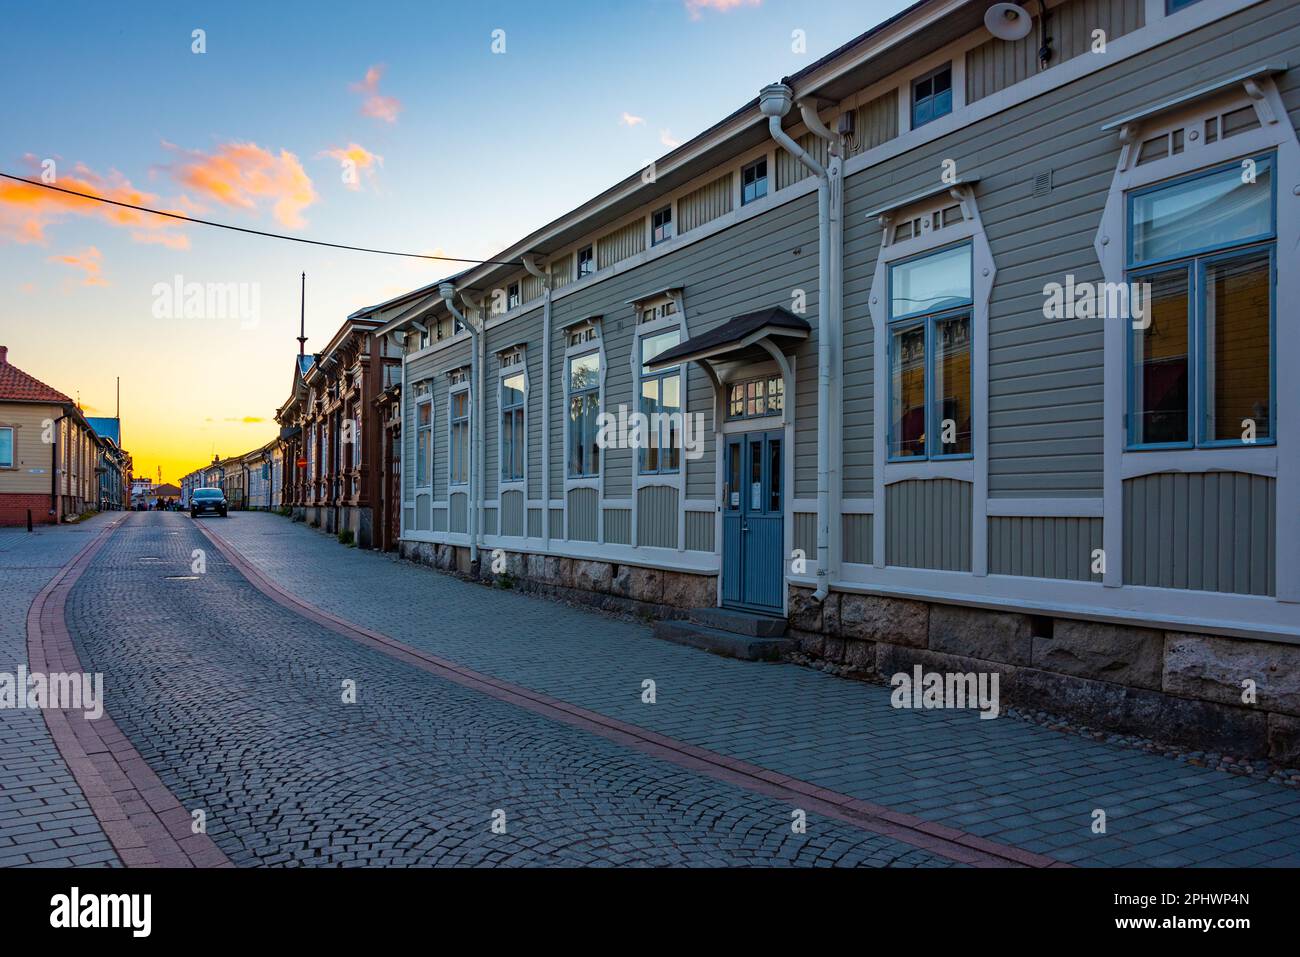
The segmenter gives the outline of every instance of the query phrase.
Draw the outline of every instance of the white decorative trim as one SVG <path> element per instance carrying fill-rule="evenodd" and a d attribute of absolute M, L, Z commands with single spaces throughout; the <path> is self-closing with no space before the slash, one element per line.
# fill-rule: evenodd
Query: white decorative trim
<path fill-rule="evenodd" d="M 845 592 L 899 596 L 978 607 L 997 608 L 1063 617 L 1249 637 L 1300 643 L 1300 622 L 1293 607 L 1267 597 L 1127 585 L 1121 589 L 1106 588 L 1100 583 L 989 574 L 982 579 L 965 573 L 890 566 L 883 569 L 861 564 L 845 564 L 842 578 L 831 583 L 834 589 Z M 816 586 L 808 574 L 789 580 L 804 587 Z"/>
<path fill-rule="evenodd" d="M 1300 416 L 1278 414 L 1275 447 L 1126 452 L 1127 376 L 1127 324 L 1122 320 L 1104 321 L 1104 454 L 1103 477 L 1106 522 L 1102 541 L 1107 560 L 1103 584 L 1115 590 L 1123 585 L 1123 481 L 1128 478 L 1168 471 L 1192 472 L 1226 470 L 1277 476 L 1276 577 L 1278 602 L 1300 602 L 1300 507 Z M 1300 248 L 1300 143 L 1291 122 L 1273 123 L 1210 143 L 1188 137 L 1183 151 L 1139 166 L 1127 162 L 1134 147 L 1124 151 L 1114 173 L 1094 246 L 1106 283 L 1126 281 L 1127 192 L 1153 183 L 1276 150 L 1277 244 L 1279 267 Z M 1278 411 L 1300 409 L 1300 375 L 1287 374 L 1300 363 L 1300 325 L 1284 320 L 1282 304 L 1300 302 L 1300 269 L 1277 269 L 1276 404 Z M 1220 110 L 1234 102 L 1232 93 L 1219 91 L 1172 113 L 1160 115 L 1144 132 L 1140 121 L 1123 128 L 1127 142 L 1139 143 L 1145 132 L 1167 130 L 1197 120 L 1210 108 Z M 1277 116 L 1288 116 L 1272 77 L 1255 79 L 1256 91 L 1235 94 L 1242 105 L 1267 102 Z"/>
<path fill-rule="evenodd" d="M 971 575 L 977 578 L 987 575 L 988 426 L 990 301 L 997 270 L 972 187 L 955 183 L 948 195 L 926 199 L 907 210 L 909 215 L 926 216 L 951 205 L 954 198 L 962 205 L 963 219 L 949 226 L 924 232 L 919 236 L 881 246 L 871 286 L 869 304 L 874 336 L 873 487 L 882 498 L 886 485 L 907 479 L 950 478 L 972 482 Z M 973 454 L 970 459 L 917 462 L 890 462 L 888 452 L 888 421 L 890 406 L 888 275 L 892 263 L 966 240 L 972 245 L 972 303 L 971 362 Z M 887 521 L 882 517 L 873 523 L 873 563 L 878 570 L 885 567 Z M 887 233 L 890 227 L 888 220 L 880 225 Z M 887 497 L 880 511 L 888 508 Z M 936 178 L 943 170 L 936 167 Z"/>

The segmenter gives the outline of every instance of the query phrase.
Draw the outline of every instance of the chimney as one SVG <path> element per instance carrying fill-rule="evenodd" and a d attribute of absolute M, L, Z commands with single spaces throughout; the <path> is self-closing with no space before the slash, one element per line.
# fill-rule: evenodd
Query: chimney
<path fill-rule="evenodd" d="M 7 363 L 7 346 L 0 345 L 0 364 Z"/>

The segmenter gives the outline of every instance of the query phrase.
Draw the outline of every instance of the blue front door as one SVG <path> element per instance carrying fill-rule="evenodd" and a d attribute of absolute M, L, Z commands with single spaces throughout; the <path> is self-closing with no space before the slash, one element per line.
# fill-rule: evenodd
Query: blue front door
<path fill-rule="evenodd" d="M 771 613 L 780 613 L 783 605 L 784 529 L 783 476 L 783 433 L 767 432 L 728 437 L 723 510 L 723 601 L 725 605 Z"/>

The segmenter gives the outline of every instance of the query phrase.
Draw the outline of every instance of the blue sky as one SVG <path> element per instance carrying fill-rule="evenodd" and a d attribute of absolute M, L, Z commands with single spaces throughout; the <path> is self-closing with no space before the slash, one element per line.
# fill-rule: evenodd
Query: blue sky
<path fill-rule="evenodd" d="M 762 86 L 802 67 L 908 5 L 907 0 L 873 2 L 712 0 L 697 10 L 686 0 L 621 0 L 611 3 L 171 2 L 61 3 L 56 16 L 40 4 L 8 4 L 0 44 L 0 75 L 12 95 L 0 100 L 0 170 L 31 176 L 52 158 L 62 186 L 128 196 L 225 222 L 337 242 L 484 258 L 640 168 L 740 106 Z M 452 272 L 457 266 L 330 251 L 191 226 L 111 221 L 103 211 L 74 210 L 0 188 L 0 337 L 14 363 L 86 403 L 90 414 L 112 414 L 114 376 L 123 376 L 123 437 L 142 471 L 173 479 L 210 456 L 252 449 L 274 435 L 273 410 L 287 396 L 297 328 L 299 271 L 308 272 L 308 347 L 321 345 L 349 312 Z M 154 317 L 154 287 L 179 275 L 187 282 L 257 284 L 261 312 L 256 323 Z M 373 158 L 350 189 L 335 151 L 355 145 Z M 805 30 L 807 53 L 792 53 L 791 33 Z M 206 53 L 192 53 L 194 29 L 205 30 Z M 493 30 L 505 31 L 505 54 L 492 53 Z"/>

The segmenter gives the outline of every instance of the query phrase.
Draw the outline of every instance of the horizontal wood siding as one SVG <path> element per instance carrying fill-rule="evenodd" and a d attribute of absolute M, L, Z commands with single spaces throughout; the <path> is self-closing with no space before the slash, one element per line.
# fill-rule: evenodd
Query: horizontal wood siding
<path fill-rule="evenodd" d="M 1271 478 L 1231 472 L 1210 473 L 1162 473 L 1124 481 L 1124 581 L 1128 584 L 1257 595 L 1276 595 L 1276 481 Z"/>
<path fill-rule="evenodd" d="M 998 574 L 1082 581 L 1101 581 L 1101 575 L 1092 573 L 1094 549 L 1102 548 L 1103 519 L 1096 518 L 1055 517 L 990 517 L 988 539 L 989 550 L 988 569 L 990 574 Z"/>
<path fill-rule="evenodd" d="M 888 565 L 955 571 L 971 571 L 972 487 L 970 483 L 946 479 L 902 481 L 889 485 L 886 490 L 886 561 Z"/>

